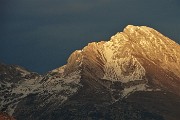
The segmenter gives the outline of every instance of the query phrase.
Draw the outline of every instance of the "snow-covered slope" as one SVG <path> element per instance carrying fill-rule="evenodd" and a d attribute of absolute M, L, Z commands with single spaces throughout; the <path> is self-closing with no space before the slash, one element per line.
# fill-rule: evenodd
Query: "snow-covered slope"
<path fill-rule="evenodd" d="M 18 103 L 23 99 L 30 95 L 35 94 L 37 94 L 37 97 L 42 97 L 46 96 L 41 104 L 38 105 L 42 107 L 45 106 L 50 102 L 58 101 L 59 103 L 60 104 L 67 100 L 68 96 L 69 96 L 76 92 L 81 85 L 80 84 L 80 78 L 79 71 L 75 71 L 66 76 L 62 73 L 64 73 L 64 66 L 56 69 L 43 76 L 38 75 L 37 73 L 33 73 L 26 70 L 18 66 L 10 66 L 2 64 L 1 63 L 0 78 L 0 106 L 0 110 L 6 112 L 11 115 L 13 114 L 15 109 L 16 109 Z"/>
<path fill-rule="evenodd" d="M 0 109 L 5 111 L 11 115 L 12 115 L 16 106 L 21 99 L 25 97 L 29 94 L 33 92 L 38 88 L 40 84 L 39 84 L 41 77 L 37 73 L 33 73 L 28 71 L 21 67 L 17 66 L 12 66 L 1 64 L 0 65 L 0 102 Z"/>

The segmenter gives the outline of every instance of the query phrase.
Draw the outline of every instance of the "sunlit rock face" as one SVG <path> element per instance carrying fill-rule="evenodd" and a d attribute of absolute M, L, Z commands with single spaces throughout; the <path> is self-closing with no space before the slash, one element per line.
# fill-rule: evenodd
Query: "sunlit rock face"
<path fill-rule="evenodd" d="M 146 76 L 148 79 L 150 83 L 154 83 L 159 85 L 165 88 L 178 94 L 179 94 L 180 87 L 179 89 L 180 83 L 180 48 L 179 44 L 176 43 L 155 30 L 154 29 L 142 26 L 143 27 L 127 26 L 124 30 L 124 31 L 130 39 L 133 51 L 132 53 L 138 60 L 146 70 Z"/>
<path fill-rule="evenodd" d="M 72 64 L 78 66 L 81 64 L 81 74 L 86 77 L 90 77 L 96 79 L 103 79 L 111 81 L 118 81 L 124 83 L 128 83 L 134 81 L 145 81 L 139 83 L 143 83 L 143 88 L 141 85 L 141 89 L 146 89 L 147 85 L 154 84 L 178 94 L 180 89 L 178 86 L 180 86 L 180 46 L 176 43 L 170 39 L 164 36 L 160 33 L 153 29 L 145 26 L 138 26 L 128 25 L 124 30 L 111 37 L 110 41 L 94 42 L 89 44 L 77 53 L 81 55 L 80 57 L 73 53 L 70 58 L 72 62 L 76 62 Z M 72 70 L 77 67 L 73 66 L 67 69 Z M 72 63 L 68 63 L 68 65 Z"/>

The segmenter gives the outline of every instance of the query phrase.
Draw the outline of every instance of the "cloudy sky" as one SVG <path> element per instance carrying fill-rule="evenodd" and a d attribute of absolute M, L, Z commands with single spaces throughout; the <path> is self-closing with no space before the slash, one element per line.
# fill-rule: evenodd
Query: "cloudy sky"
<path fill-rule="evenodd" d="M 18 64 L 32 71 L 43 73 L 63 65 L 65 64 L 68 57 L 74 50 L 81 49 L 90 42 L 95 41 L 108 40 L 114 34 L 123 30 L 123 28 L 129 24 L 138 25 L 143 25 L 151 27 L 159 31 L 179 43 L 180 43 L 180 0 L 0 0 L 0 62 L 8 64 Z"/>

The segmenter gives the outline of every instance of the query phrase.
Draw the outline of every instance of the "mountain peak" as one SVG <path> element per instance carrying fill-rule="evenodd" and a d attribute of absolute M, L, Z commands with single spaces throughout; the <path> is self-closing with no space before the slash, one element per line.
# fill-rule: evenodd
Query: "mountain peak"
<path fill-rule="evenodd" d="M 136 26 L 132 25 L 128 25 L 124 28 L 123 32 L 127 33 L 125 32 L 133 33 L 139 30 L 142 31 L 146 32 L 147 34 L 151 29 L 152 31 L 152 28 L 145 26 Z"/>
<path fill-rule="evenodd" d="M 70 65 L 68 66 L 72 66 L 67 68 L 70 70 L 77 70 L 79 67 L 82 71 L 81 73 L 85 76 L 92 77 L 100 79 L 104 79 L 112 81 L 119 81 L 125 83 L 132 81 L 142 80 L 142 81 L 154 84 L 158 84 L 160 86 L 170 90 L 170 91 L 174 91 L 178 94 L 177 90 L 179 90 L 180 70 L 179 65 L 180 67 L 180 49 L 179 45 L 167 37 L 166 37 L 157 31 L 149 27 L 143 26 L 138 26 L 128 25 L 122 32 L 118 32 L 116 35 L 112 36 L 110 40 L 106 42 L 102 41 L 103 42 L 96 42 L 90 43 L 85 47 L 84 47 L 82 51 L 73 53 L 74 59 L 73 61 L 79 61 Z M 162 71 L 161 76 L 157 75 L 157 70 Z M 68 64 L 70 63 L 68 58 Z M 177 84 L 171 84 L 175 82 Z M 162 80 L 162 76 L 164 76 Z M 72 56 L 69 57 L 72 58 Z"/>
<path fill-rule="evenodd" d="M 123 31 L 124 32 L 119 32 L 113 36 L 112 36 L 110 41 L 115 42 L 115 43 L 118 42 L 128 42 L 126 41 L 131 42 L 137 42 L 135 43 L 142 42 L 140 43 L 144 42 L 145 43 L 146 41 L 150 41 L 154 40 L 151 38 L 157 37 L 157 35 L 159 36 L 163 36 L 160 33 L 153 29 L 149 27 L 145 26 L 139 26 L 129 25 L 125 27 Z M 147 38 L 149 39 L 146 39 Z"/>
<path fill-rule="evenodd" d="M 132 31 L 135 31 L 137 28 L 138 30 L 140 26 L 128 25 L 124 28 L 123 32 L 124 31 L 126 31 L 126 30 L 134 32 Z"/>

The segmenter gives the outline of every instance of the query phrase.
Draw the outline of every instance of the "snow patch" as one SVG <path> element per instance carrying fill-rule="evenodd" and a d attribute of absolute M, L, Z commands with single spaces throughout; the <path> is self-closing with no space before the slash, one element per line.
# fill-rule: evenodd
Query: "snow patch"
<path fill-rule="evenodd" d="M 146 84 L 140 84 L 138 85 L 133 86 L 126 88 L 125 87 L 123 91 L 122 92 L 122 97 L 125 97 L 132 93 L 136 91 L 146 91 L 147 89 Z"/>
<path fill-rule="evenodd" d="M 139 80 L 143 80 L 145 76 L 145 70 L 137 60 L 137 59 L 132 56 L 124 58 L 120 58 L 116 60 L 111 60 L 111 61 L 106 63 L 104 67 L 105 67 L 105 73 L 103 79 L 105 79 L 115 81 L 120 81 L 124 83 L 126 83 L 130 81 Z"/>

